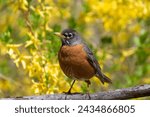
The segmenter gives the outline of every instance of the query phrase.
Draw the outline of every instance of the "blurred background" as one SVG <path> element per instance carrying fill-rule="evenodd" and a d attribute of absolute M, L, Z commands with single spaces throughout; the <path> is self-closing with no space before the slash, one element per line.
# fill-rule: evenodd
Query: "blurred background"
<path fill-rule="evenodd" d="M 61 44 L 60 39 L 54 35 L 54 32 L 59 32 L 68 27 L 77 30 L 93 51 L 101 66 L 103 72 L 113 80 L 113 84 L 109 85 L 108 84 L 102 85 L 98 79 L 94 77 L 91 80 L 90 92 L 92 93 L 100 91 L 114 90 L 115 89 L 130 87 L 142 84 L 150 84 L 150 0 L 0 0 L 0 74 L 0 97 L 7 97 L 31 95 L 61 93 L 68 90 L 72 80 L 68 79 L 62 72 L 59 66 L 57 58 L 57 54 Z M 87 84 L 81 81 L 77 81 L 74 86 L 72 92 L 85 92 L 88 90 L 86 85 Z"/>

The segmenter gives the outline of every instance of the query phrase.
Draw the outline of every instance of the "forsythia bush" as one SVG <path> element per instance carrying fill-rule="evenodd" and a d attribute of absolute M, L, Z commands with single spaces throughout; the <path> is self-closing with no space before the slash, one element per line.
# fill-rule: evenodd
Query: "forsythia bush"
<path fill-rule="evenodd" d="M 33 93 L 38 94 L 60 93 L 68 90 L 70 86 L 71 80 L 66 77 L 62 72 L 59 66 L 57 58 L 57 53 L 61 45 L 60 39 L 53 34 L 68 27 L 76 29 L 83 36 L 94 51 L 96 56 L 99 60 L 104 72 L 113 80 L 113 85 L 109 86 L 107 84 L 103 86 L 100 83 L 97 78 L 91 79 L 92 83 L 90 90 L 92 92 L 109 89 L 107 87 L 118 88 L 126 87 L 143 83 L 150 83 L 150 61 L 150 37 L 149 33 L 150 23 L 150 0 L 75 0 L 1 0 L 0 3 L 0 13 L 1 17 L 0 24 L 0 68 L 0 74 L 6 74 L 6 78 L 0 76 L 0 95 L 4 96 L 8 96 L 17 90 L 19 92 L 20 87 L 24 87 L 24 91 L 21 95 L 28 95 Z M 86 83 L 80 82 L 76 82 L 73 88 L 73 92 L 83 92 L 87 90 Z M 12 63 L 12 60 L 16 67 L 7 63 Z M 17 76 L 17 82 L 13 83 Z M 15 73 L 20 72 L 16 75 L 12 75 Z M 13 82 L 9 81 L 13 79 Z"/>

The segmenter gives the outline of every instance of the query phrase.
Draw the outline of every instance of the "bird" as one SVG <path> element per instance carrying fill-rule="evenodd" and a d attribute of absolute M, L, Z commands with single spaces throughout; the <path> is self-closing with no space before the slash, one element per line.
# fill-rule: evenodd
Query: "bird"
<path fill-rule="evenodd" d="M 68 29 L 64 29 L 61 33 L 59 32 L 55 32 L 54 34 L 58 36 L 61 40 L 61 46 L 58 52 L 58 59 L 60 66 L 60 67 L 66 76 L 72 79 L 73 79 L 73 81 L 69 89 L 66 93 L 71 94 L 71 90 L 76 80 L 86 81 L 88 88 L 91 83 L 90 84 L 90 79 L 94 76 L 96 76 L 104 85 L 105 81 L 107 83 L 112 83 L 112 80 L 104 74 L 102 73 L 101 68 L 96 58 L 91 50 L 76 30 L 69 28 Z"/>

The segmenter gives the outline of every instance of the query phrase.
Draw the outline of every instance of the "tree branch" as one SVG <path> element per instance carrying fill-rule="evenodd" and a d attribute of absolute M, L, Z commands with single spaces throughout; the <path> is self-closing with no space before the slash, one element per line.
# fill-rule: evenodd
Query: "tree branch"
<path fill-rule="evenodd" d="M 118 89 L 113 91 L 101 92 L 96 93 L 92 94 L 90 94 L 90 98 L 88 94 L 69 94 L 71 95 L 65 94 L 52 94 L 48 95 L 32 96 L 27 96 L 12 98 L 2 98 L 5 99 L 9 99 L 26 100 L 86 100 L 90 99 L 95 100 L 118 100 L 135 98 L 142 97 L 150 96 L 150 85 L 142 85 L 138 86 L 129 88 Z"/>

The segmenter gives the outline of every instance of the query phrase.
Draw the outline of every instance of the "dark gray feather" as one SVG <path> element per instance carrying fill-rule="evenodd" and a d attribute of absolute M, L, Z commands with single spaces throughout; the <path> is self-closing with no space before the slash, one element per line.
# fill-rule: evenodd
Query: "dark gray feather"
<path fill-rule="evenodd" d="M 87 59 L 91 65 L 95 70 L 95 74 L 100 80 L 104 85 L 104 82 L 111 83 L 112 83 L 111 79 L 110 79 L 105 75 L 101 72 L 101 69 L 99 64 L 93 53 L 88 46 L 84 43 L 84 50 L 87 54 Z"/>

